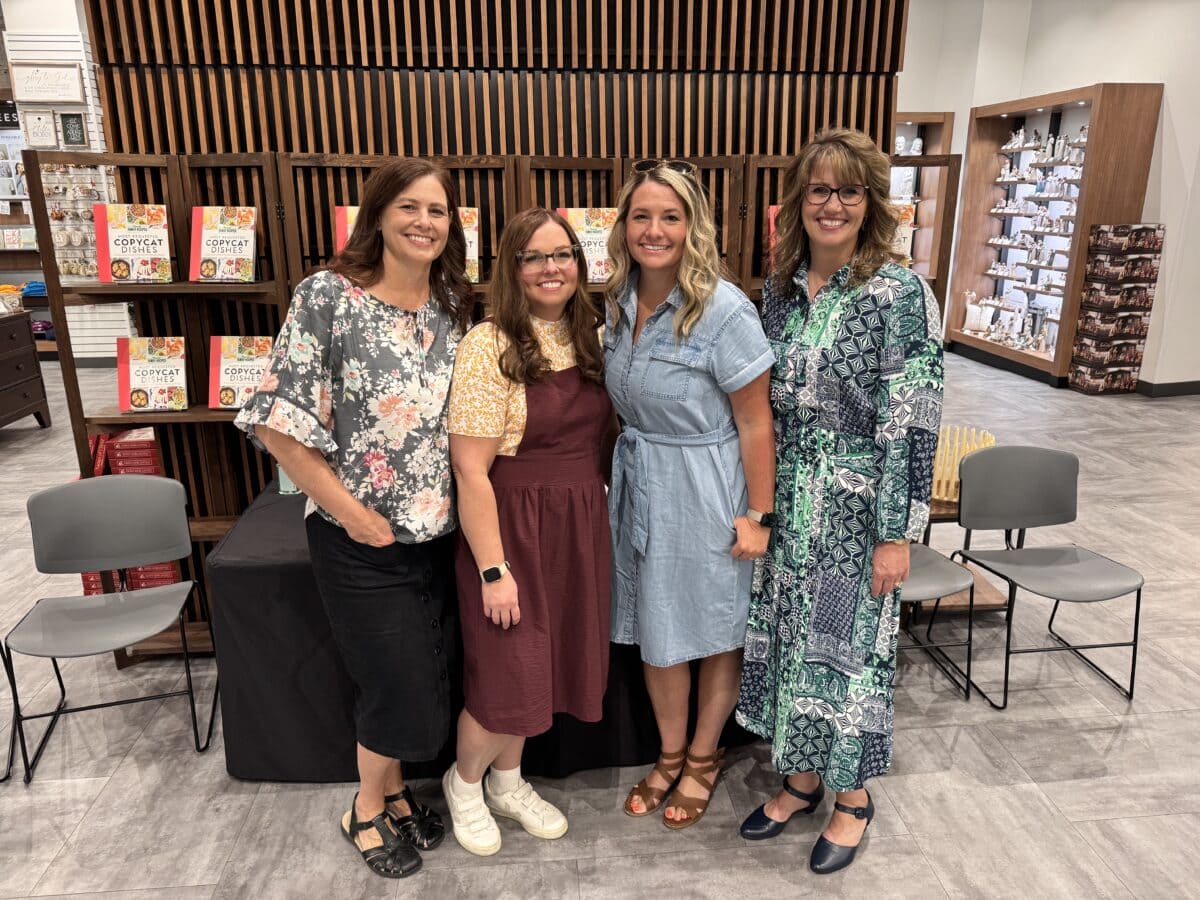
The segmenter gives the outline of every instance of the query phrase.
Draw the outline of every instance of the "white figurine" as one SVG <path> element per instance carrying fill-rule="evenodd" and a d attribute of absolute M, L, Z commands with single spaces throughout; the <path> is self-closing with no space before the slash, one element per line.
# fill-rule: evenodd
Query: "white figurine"
<path fill-rule="evenodd" d="M 910 147 L 909 155 L 918 156 L 922 155 L 923 149 L 923 140 L 919 137 L 915 137 Z"/>
<path fill-rule="evenodd" d="M 898 135 L 895 139 L 895 155 L 904 155 L 906 146 L 906 140 L 904 136 Z"/>

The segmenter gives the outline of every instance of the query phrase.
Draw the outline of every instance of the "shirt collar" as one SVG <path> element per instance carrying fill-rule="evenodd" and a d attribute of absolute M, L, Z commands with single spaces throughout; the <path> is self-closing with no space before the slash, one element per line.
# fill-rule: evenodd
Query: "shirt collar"
<path fill-rule="evenodd" d="M 836 289 L 844 287 L 850 278 L 852 271 L 852 263 L 847 263 L 837 270 L 826 284 Z M 809 264 L 807 260 L 801 263 L 793 279 L 794 283 L 806 298 L 808 290 L 808 276 Z"/>
<path fill-rule="evenodd" d="M 629 278 L 629 287 L 624 296 L 618 304 L 630 323 L 634 322 L 636 317 L 638 279 L 638 271 L 633 271 Z M 683 299 L 680 287 L 677 282 L 664 300 L 676 310 L 682 306 Z"/>

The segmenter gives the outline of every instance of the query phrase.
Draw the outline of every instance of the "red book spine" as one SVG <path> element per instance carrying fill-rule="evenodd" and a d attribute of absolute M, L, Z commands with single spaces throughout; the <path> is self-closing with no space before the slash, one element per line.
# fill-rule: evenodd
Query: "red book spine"
<path fill-rule="evenodd" d="M 193 207 L 192 212 L 191 247 L 189 274 L 189 281 L 200 281 L 200 263 L 202 251 L 203 215 L 203 207 Z"/>
<path fill-rule="evenodd" d="M 348 238 L 348 209 L 342 205 L 335 207 L 335 252 L 341 252 Z"/>
<path fill-rule="evenodd" d="M 222 339 L 220 335 L 212 335 L 210 339 L 208 408 L 220 409 L 220 375 L 222 363 L 221 354 L 221 347 Z"/>
<path fill-rule="evenodd" d="M 105 474 L 107 463 L 107 452 L 111 444 L 111 435 L 103 434 L 98 436 L 96 445 L 96 449 L 93 455 L 93 475 L 100 476 Z"/>
<path fill-rule="evenodd" d="M 113 282 L 107 220 L 107 205 L 102 203 L 93 204 L 93 216 L 96 241 L 98 276 L 101 282 L 109 283 Z"/>
<path fill-rule="evenodd" d="M 132 407 L 130 401 L 130 373 L 129 338 L 121 337 L 117 339 L 118 367 L 118 391 L 119 409 L 123 412 L 131 411 Z M 108 270 L 106 265 L 102 267 L 102 272 Z"/>

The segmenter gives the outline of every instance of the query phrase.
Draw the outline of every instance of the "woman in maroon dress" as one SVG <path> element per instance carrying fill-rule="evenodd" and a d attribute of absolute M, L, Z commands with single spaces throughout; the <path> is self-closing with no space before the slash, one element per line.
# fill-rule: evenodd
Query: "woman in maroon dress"
<path fill-rule="evenodd" d="M 608 658 L 611 552 L 605 489 L 605 461 L 610 457 L 612 410 L 604 386 L 598 328 L 603 318 L 586 293 L 586 259 L 571 227 L 556 213 L 538 208 L 524 211 L 509 222 L 501 238 L 490 296 L 491 318 L 475 327 L 459 345 L 450 402 L 449 435 L 461 525 L 456 564 L 464 654 L 465 707 L 458 724 L 457 760 L 442 779 L 457 841 L 472 854 L 491 855 L 500 849 L 501 837 L 492 813 L 516 819 L 528 833 L 550 840 L 567 831 L 567 819 L 520 776 L 524 740 L 550 729 L 554 712 L 566 712 L 587 723 L 601 719 Z"/>

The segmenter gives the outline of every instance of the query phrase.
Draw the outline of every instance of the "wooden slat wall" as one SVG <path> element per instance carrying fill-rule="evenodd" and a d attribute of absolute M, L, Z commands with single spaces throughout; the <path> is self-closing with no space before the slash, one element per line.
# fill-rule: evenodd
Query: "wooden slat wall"
<path fill-rule="evenodd" d="M 772 155 L 794 153 L 817 129 L 834 124 L 858 127 L 886 145 L 891 138 L 895 72 L 901 67 L 906 0 L 576 0 L 557 4 L 542 0 L 338 0 L 280 0 L 272 5 L 245 0 L 176 0 L 87 0 L 110 145 L 114 150 L 171 153 L 286 151 L 297 153 L 444 155 L 514 154 L 606 157 Z"/>

